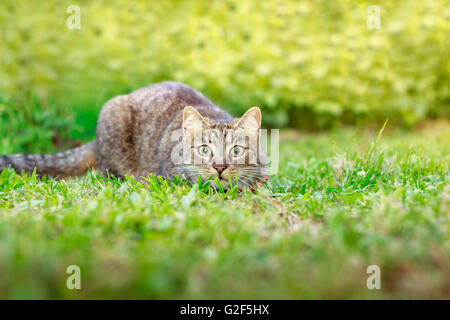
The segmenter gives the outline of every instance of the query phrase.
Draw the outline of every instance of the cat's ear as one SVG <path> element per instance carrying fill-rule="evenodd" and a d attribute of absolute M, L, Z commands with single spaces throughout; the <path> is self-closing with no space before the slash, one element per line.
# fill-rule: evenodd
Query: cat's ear
<path fill-rule="evenodd" d="M 186 106 L 183 111 L 183 127 L 184 129 L 193 128 L 202 128 L 203 124 L 207 122 L 206 121 L 196 109 L 190 106 Z"/>
<path fill-rule="evenodd" d="M 239 120 L 236 125 L 242 128 L 247 129 L 259 129 L 261 125 L 261 121 L 262 117 L 259 107 L 254 107 L 250 108 Z"/>

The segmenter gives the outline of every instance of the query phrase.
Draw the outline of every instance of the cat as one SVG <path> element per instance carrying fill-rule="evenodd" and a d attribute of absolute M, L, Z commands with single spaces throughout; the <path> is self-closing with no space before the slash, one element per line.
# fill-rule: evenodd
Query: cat
<path fill-rule="evenodd" d="M 4 168 L 11 167 L 18 172 L 31 172 L 35 169 L 39 176 L 47 175 L 61 178 L 83 175 L 90 168 L 96 168 L 104 175 L 111 174 L 118 177 L 127 175 L 140 180 L 152 174 L 170 179 L 180 175 L 193 183 L 197 182 L 200 175 L 203 182 L 210 181 L 211 185 L 217 187 L 214 180 L 219 179 L 221 185 L 226 189 L 231 181 L 238 184 L 239 188 L 252 188 L 268 177 L 267 157 L 261 146 L 261 110 L 257 107 L 252 107 L 240 118 L 234 118 L 228 113 L 214 104 L 202 94 L 184 83 L 166 81 L 149 85 L 125 95 L 116 96 L 104 104 L 99 115 L 95 139 L 77 148 L 54 154 L 17 154 L 0 156 L 0 173 Z"/>

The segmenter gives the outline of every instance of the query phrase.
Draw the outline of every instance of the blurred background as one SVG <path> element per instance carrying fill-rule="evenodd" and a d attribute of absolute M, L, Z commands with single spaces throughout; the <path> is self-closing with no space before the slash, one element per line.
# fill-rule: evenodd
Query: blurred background
<path fill-rule="evenodd" d="M 102 105 L 113 96 L 129 92 L 153 82 L 175 80 L 187 83 L 236 116 L 255 104 L 262 107 L 265 126 L 280 128 L 289 127 L 312 131 L 351 125 L 377 128 L 389 117 L 390 125 L 408 129 L 413 128 L 430 119 L 448 118 L 450 114 L 450 65 L 449 61 L 450 35 L 450 10 L 448 1 L 352 1 L 348 0 L 312 1 L 285 0 L 281 1 L 239 0 L 203 1 L 196 0 L 146 1 L 28 1 L 1 0 L 0 5 L 0 113 L 3 138 L 0 146 L 3 153 L 18 151 L 39 151 L 90 139 L 94 136 L 97 116 Z M 67 21 L 71 15 L 66 9 L 72 4 L 80 7 L 80 29 L 68 29 Z M 372 15 L 366 10 L 371 4 L 380 8 L 379 28 L 369 28 L 368 21 Z"/>

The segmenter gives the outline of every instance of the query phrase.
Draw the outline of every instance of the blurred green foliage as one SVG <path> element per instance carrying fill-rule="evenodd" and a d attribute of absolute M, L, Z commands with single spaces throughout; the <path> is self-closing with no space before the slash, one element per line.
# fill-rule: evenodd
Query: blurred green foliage
<path fill-rule="evenodd" d="M 123 180 L 104 178 L 93 173 L 73 179 L 38 178 L 34 175 L 18 175 L 11 170 L 0 172 L 0 299 L 450 299 L 450 170 L 450 125 L 436 127 L 436 123 L 419 132 L 396 129 L 377 140 L 374 134 L 350 128 L 315 134 L 306 134 L 285 130 L 281 137 L 279 174 L 270 178 L 270 186 L 252 191 L 207 194 L 202 186 L 151 178 L 146 185 L 127 177 Z M 367 290 L 367 267 L 373 263 L 381 267 L 382 290 Z M 81 290 L 68 290 L 66 268 L 74 264 L 81 268 Z M 182 318 L 167 311 L 166 319 Z"/>
<path fill-rule="evenodd" d="M 428 117 L 448 117 L 450 108 L 449 19 L 448 1 L 387 1 L 374 3 L 346 0 L 324 1 L 237 1 L 200 1 L 196 0 L 170 1 L 25 1 L 1 0 L 0 5 L 0 92 L 7 96 L 36 96 L 44 102 L 51 98 L 63 109 L 73 109 L 78 124 L 87 127 L 87 134 L 93 135 L 98 110 L 107 99 L 115 95 L 125 93 L 149 83 L 165 80 L 183 81 L 206 94 L 215 102 L 237 115 L 253 105 L 262 105 L 267 126 L 289 126 L 305 129 L 316 129 L 350 123 L 377 124 L 390 117 L 390 124 L 411 126 Z M 81 29 L 70 30 L 66 26 L 68 6 L 74 4 L 81 8 Z M 381 12 L 381 29 L 369 29 L 367 6 L 377 4 Z"/>
<path fill-rule="evenodd" d="M 19 152 L 36 153 L 49 153 L 79 145 L 81 141 L 73 141 L 71 137 L 78 136 L 83 132 L 83 127 L 76 124 L 76 120 L 74 114 L 70 109 L 62 108 L 57 108 L 53 102 L 44 104 L 35 97 L 6 101 L 0 95 L 0 127 L 2 135 L 0 138 L 0 154 L 10 154 Z"/>

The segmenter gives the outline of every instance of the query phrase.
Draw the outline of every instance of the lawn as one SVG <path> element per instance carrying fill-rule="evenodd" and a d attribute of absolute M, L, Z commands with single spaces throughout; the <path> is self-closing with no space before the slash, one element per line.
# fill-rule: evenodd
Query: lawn
<path fill-rule="evenodd" d="M 129 179 L 122 181 L 105 179 L 92 172 L 83 177 L 65 180 L 43 179 L 7 171 L 0 173 L 0 298 L 64 298 L 229 299 L 396 298 L 450 298 L 450 188 L 449 183 L 450 125 L 446 122 L 433 122 L 414 131 L 401 131 L 388 126 L 379 138 L 377 130 L 345 129 L 316 134 L 281 130 L 280 171 L 254 193 L 248 191 L 210 194 L 199 186 L 150 178 L 148 186 Z M 81 290 L 69 290 L 66 286 L 68 265 L 78 265 L 81 271 Z M 381 271 L 381 289 L 369 290 L 366 285 L 368 265 L 378 265 Z"/>

